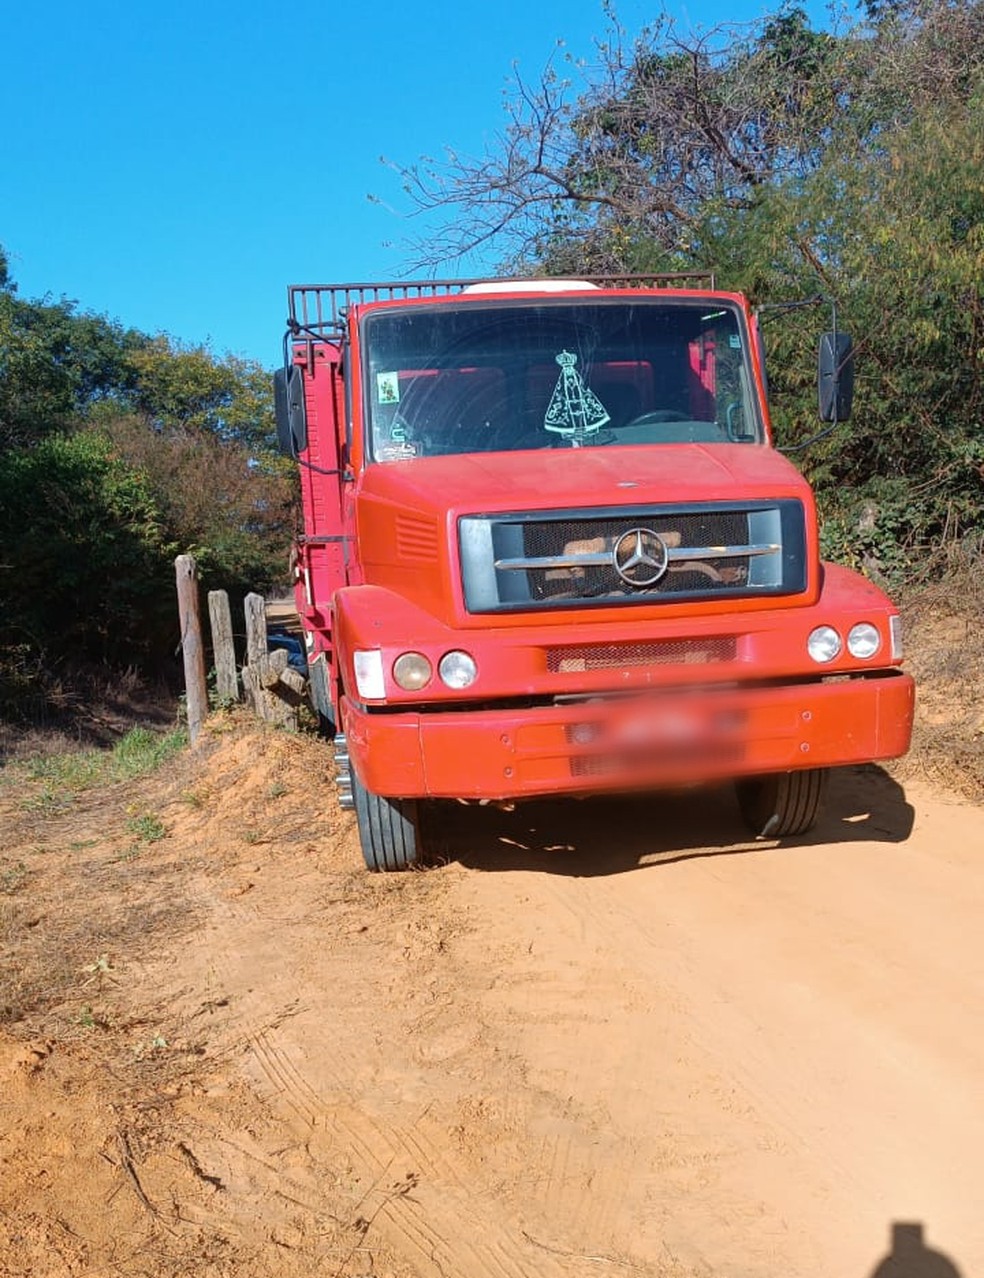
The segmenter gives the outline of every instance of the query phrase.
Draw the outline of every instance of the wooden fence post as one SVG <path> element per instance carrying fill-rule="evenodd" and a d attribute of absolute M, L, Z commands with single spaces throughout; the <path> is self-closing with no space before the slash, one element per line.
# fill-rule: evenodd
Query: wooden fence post
<path fill-rule="evenodd" d="M 239 701 L 239 686 L 229 601 L 227 591 L 217 590 L 208 593 L 208 603 L 214 660 L 216 672 L 216 693 L 221 702 Z"/>
<path fill-rule="evenodd" d="M 199 610 L 197 565 L 193 555 L 178 555 L 175 563 L 180 629 L 186 691 L 188 728 L 191 745 L 195 745 L 208 711 L 208 699 Z"/>
<path fill-rule="evenodd" d="M 262 596 L 254 593 L 246 596 L 244 603 L 247 638 L 247 662 L 242 671 L 245 696 L 257 717 L 294 730 L 299 727 L 299 708 L 304 699 L 308 681 L 298 672 L 290 669 L 288 653 L 281 647 L 269 652 L 265 602 Z"/>
<path fill-rule="evenodd" d="M 264 598 L 260 594 L 250 593 L 244 598 L 244 606 L 246 629 L 246 667 L 243 672 L 244 690 L 247 700 L 257 717 L 266 718 L 263 689 L 256 675 L 267 654 L 267 636 Z"/>

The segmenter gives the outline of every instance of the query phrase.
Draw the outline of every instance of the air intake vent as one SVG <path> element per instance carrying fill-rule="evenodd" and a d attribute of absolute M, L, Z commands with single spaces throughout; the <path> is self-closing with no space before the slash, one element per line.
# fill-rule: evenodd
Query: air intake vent
<path fill-rule="evenodd" d="M 732 636 L 635 643 L 557 646 L 546 649 L 548 671 L 556 673 L 566 673 L 642 667 L 659 664 L 703 664 L 734 661 L 736 654 L 736 639 Z"/>
<path fill-rule="evenodd" d="M 397 555 L 400 561 L 406 563 L 432 563 L 437 558 L 439 541 L 437 526 L 429 520 L 404 514 L 398 514 L 396 518 L 395 538 Z"/>

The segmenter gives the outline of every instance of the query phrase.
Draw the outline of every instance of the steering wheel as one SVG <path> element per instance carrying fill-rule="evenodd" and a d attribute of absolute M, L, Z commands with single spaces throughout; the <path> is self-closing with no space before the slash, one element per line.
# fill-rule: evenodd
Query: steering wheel
<path fill-rule="evenodd" d="M 692 420 L 687 414 L 675 410 L 663 409 L 657 409 L 645 413 L 633 419 L 626 425 L 630 427 L 675 422 L 682 422 Z"/>

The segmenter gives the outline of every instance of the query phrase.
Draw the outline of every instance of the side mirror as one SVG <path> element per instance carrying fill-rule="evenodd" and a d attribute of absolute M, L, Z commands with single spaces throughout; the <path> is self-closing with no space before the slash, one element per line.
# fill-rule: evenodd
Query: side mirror
<path fill-rule="evenodd" d="M 849 334 L 838 331 L 822 334 L 819 347 L 818 366 L 818 394 L 820 419 L 825 422 L 841 422 L 850 419 L 854 386 L 854 368 L 853 341 Z"/>
<path fill-rule="evenodd" d="M 304 398 L 303 375 L 299 366 L 293 365 L 288 368 L 279 368 L 273 375 L 275 414 L 278 444 L 284 454 L 295 457 L 307 448 L 307 429 Z"/>

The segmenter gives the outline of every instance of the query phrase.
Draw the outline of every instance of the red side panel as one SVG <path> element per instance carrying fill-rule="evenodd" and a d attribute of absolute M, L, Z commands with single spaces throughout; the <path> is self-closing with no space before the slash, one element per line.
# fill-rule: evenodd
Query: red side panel
<path fill-rule="evenodd" d="M 336 590 L 347 582 L 347 549 L 342 508 L 343 477 L 341 473 L 342 447 L 344 443 L 344 398 L 339 349 L 326 343 L 306 342 L 295 347 L 294 362 L 303 368 L 308 445 L 299 457 L 300 478 L 304 527 L 297 540 L 295 594 L 299 616 L 314 646 L 312 656 L 322 651 L 331 656 L 332 599 Z"/>

